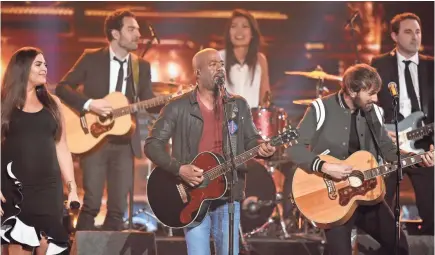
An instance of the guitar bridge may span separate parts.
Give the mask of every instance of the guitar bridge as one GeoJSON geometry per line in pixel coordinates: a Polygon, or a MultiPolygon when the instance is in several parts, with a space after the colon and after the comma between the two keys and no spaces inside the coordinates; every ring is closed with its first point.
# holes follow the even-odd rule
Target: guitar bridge
{"type": "Polygon", "coordinates": [[[177,184],[179,185],[176,185],[178,191],[183,202],[183,203],[187,203],[188,202],[187,195],[187,194],[182,184],[177,184]]]}

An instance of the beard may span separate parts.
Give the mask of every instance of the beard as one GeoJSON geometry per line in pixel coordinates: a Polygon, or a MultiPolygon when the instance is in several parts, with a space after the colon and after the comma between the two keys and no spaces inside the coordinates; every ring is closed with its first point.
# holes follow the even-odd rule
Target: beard
{"type": "Polygon", "coordinates": [[[138,46],[138,43],[136,42],[131,42],[133,41],[130,42],[126,40],[120,40],[118,44],[120,47],[121,48],[122,48],[129,52],[137,50],[138,46]]]}
{"type": "Polygon", "coordinates": [[[220,109],[221,105],[220,100],[221,100],[219,87],[214,83],[214,79],[207,79],[205,80],[201,80],[201,84],[203,89],[208,91],[212,92],[213,98],[213,108],[216,120],[220,119],[220,109]]]}
{"type": "Polygon", "coordinates": [[[353,101],[354,105],[359,109],[365,112],[370,112],[373,106],[374,102],[371,101],[367,102],[363,102],[359,96],[357,96],[353,101]]]}

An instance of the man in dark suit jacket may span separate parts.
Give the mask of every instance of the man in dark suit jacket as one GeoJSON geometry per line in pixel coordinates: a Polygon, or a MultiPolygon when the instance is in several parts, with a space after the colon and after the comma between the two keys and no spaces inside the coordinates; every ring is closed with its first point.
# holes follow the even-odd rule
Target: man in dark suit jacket
{"type": "MultiPolygon", "coordinates": [[[[376,68],[381,77],[383,84],[382,88],[378,95],[380,105],[384,111],[385,123],[393,123],[393,111],[392,98],[388,89],[388,83],[394,82],[398,85],[399,95],[400,118],[405,118],[413,112],[419,111],[423,111],[426,117],[424,121],[425,124],[433,123],[434,119],[434,58],[417,53],[421,44],[421,21],[417,15],[410,13],[402,13],[394,17],[391,21],[391,36],[396,44],[396,49],[383,55],[373,58],[372,62],[372,66],[376,68]]],[[[421,233],[434,235],[434,171],[432,167],[422,167],[415,169],[404,169],[404,173],[408,174],[412,182],[416,196],[416,203],[421,217],[423,221],[421,233]]],[[[396,175],[393,174],[386,178],[387,184],[387,189],[386,200],[392,207],[395,193],[396,175]]],[[[433,142],[432,134],[418,142],[419,146],[426,151],[430,149],[433,142]]],[[[390,132],[393,139],[396,135],[390,132]]]]}
{"type": "MultiPolygon", "coordinates": [[[[86,50],[56,88],[56,93],[65,104],[80,112],[85,111],[92,111],[103,116],[109,115],[112,110],[111,105],[103,98],[110,93],[116,91],[122,92],[131,102],[135,101],[135,94],[141,101],[155,97],[151,88],[150,64],[139,58],[139,75],[138,84],[134,85],[134,70],[132,62],[137,61],[137,57],[129,52],[137,49],[140,36],[138,24],[133,13],[127,10],[118,10],[108,16],[105,21],[105,32],[109,43],[108,47],[90,50],[86,50]],[[83,85],[83,94],[76,91],[78,85],[83,85]]],[[[94,219],[99,212],[105,183],[107,178],[107,190],[108,196],[107,207],[108,211],[103,226],[103,230],[121,230],[123,226],[123,216],[127,206],[127,195],[131,186],[132,173],[134,166],[134,156],[140,158],[142,154],[139,130],[137,127],[132,136],[108,137],[108,143],[103,143],[81,157],[81,167],[83,171],[84,203],[77,224],[77,230],[94,230],[94,219]]],[[[155,107],[154,112],[159,111],[155,107]]],[[[136,122],[136,116],[133,117],[136,122]]]]}

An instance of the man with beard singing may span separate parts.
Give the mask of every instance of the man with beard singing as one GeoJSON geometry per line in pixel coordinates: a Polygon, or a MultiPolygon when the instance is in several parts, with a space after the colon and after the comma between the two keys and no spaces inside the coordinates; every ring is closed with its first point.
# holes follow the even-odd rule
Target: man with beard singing
{"type": "MultiPolygon", "coordinates": [[[[387,134],[379,107],[375,104],[377,100],[377,94],[381,88],[381,78],[374,68],[364,64],[358,64],[347,69],[344,75],[341,90],[337,93],[321,99],[317,99],[307,110],[299,125],[299,144],[288,148],[288,154],[293,162],[306,171],[313,173],[322,173],[338,180],[346,179],[354,169],[349,165],[343,164],[327,163],[319,158],[318,154],[327,154],[341,160],[360,150],[366,150],[373,154],[381,165],[381,161],[392,162],[397,161],[396,147],[387,134]],[[307,145],[311,150],[305,149],[307,145]]],[[[351,231],[354,225],[363,230],[370,235],[380,243],[386,254],[394,254],[395,246],[395,223],[393,215],[387,204],[383,201],[374,205],[360,205],[350,219],[344,224],[325,230],[329,254],[340,255],[351,255],[351,231]]],[[[400,240],[400,254],[409,254],[405,235],[401,231],[400,240]]],[[[427,152],[423,158],[423,164],[427,166],[433,166],[433,159],[432,152],[427,152]]]]}

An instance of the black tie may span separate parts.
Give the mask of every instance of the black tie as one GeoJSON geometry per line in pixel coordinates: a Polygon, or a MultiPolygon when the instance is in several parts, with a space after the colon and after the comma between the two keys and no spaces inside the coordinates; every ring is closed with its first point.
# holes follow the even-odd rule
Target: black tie
{"type": "Polygon", "coordinates": [[[408,60],[409,61],[404,60],[403,62],[405,63],[405,79],[408,95],[411,101],[411,108],[412,108],[411,112],[415,112],[420,110],[420,109],[414,86],[412,80],[410,71],[409,66],[412,61],[408,60]]]}
{"type": "Polygon", "coordinates": [[[127,60],[121,61],[118,58],[114,57],[114,60],[118,62],[119,62],[120,66],[118,74],[117,82],[116,87],[116,91],[121,92],[122,92],[122,88],[124,77],[124,72],[123,65],[126,61],[127,60]]]}

